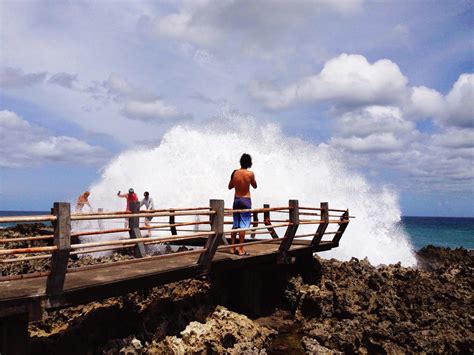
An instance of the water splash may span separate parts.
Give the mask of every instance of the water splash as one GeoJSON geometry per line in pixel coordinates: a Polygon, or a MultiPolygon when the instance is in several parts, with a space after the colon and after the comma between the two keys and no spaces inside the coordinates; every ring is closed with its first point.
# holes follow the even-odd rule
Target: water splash
{"type": "MultiPolygon", "coordinates": [[[[339,248],[323,253],[323,257],[333,257],[344,260],[354,257],[362,258],[367,257],[372,264],[383,264],[400,262],[405,265],[414,265],[416,260],[408,239],[401,230],[396,227],[401,215],[396,194],[388,189],[371,186],[363,177],[347,168],[336,154],[324,145],[316,146],[304,141],[286,136],[277,125],[269,124],[259,124],[254,118],[228,114],[226,119],[210,123],[203,127],[175,126],[163,138],[160,144],[152,149],[132,150],[122,153],[105,167],[100,181],[90,188],[93,205],[109,210],[124,210],[125,201],[116,197],[117,190],[127,191],[130,186],[141,195],[148,190],[155,201],[155,208],[207,206],[211,198],[224,199],[226,207],[231,207],[234,193],[226,188],[232,170],[238,168],[239,157],[244,151],[252,155],[258,189],[252,192],[253,208],[268,203],[274,206],[287,204],[288,199],[298,199],[301,206],[319,206],[320,201],[328,201],[331,208],[349,208],[351,215],[355,215],[341,241],[339,248]]],[[[300,227],[306,233],[314,232],[316,227],[300,227]]]]}

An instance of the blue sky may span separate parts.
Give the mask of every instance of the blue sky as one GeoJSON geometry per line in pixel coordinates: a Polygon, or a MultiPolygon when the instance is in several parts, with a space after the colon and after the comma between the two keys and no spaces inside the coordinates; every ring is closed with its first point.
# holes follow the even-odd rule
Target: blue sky
{"type": "Polygon", "coordinates": [[[326,0],[300,1],[258,0],[250,2],[225,0],[193,1],[6,1],[0,3],[1,56],[0,66],[0,210],[48,210],[53,201],[73,198],[99,178],[101,169],[112,157],[132,147],[156,145],[167,130],[179,123],[200,124],[219,116],[220,111],[228,108],[249,114],[261,121],[278,123],[287,134],[318,144],[326,144],[347,158],[347,163],[374,183],[387,185],[398,192],[403,213],[410,215],[474,216],[474,99],[472,1],[412,1],[326,0]]]}

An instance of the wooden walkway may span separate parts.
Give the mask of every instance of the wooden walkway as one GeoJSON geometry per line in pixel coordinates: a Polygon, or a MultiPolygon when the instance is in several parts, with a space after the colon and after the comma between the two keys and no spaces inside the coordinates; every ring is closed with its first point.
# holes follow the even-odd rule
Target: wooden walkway
{"type": "Polygon", "coordinates": [[[225,209],[223,200],[211,200],[209,207],[140,211],[138,202],[131,205],[131,212],[126,214],[122,212],[106,212],[71,215],[69,203],[55,203],[52,215],[40,216],[0,217],[0,222],[52,221],[53,235],[0,239],[0,243],[40,240],[52,240],[52,246],[11,249],[6,248],[0,249],[0,263],[6,263],[51,258],[51,271],[43,274],[28,274],[17,277],[0,277],[0,355],[26,353],[28,321],[40,319],[48,311],[99,300],[186,279],[203,277],[212,279],[214,275],[222,275],[231,269],[250,270],[258,266],[266,267],[274,265],[290,264],[300,257],[311,257],[313,253],[337,248],[351,217],[348,210],[329,209],[328,204],[323,202],[319,208],[299,207],[298,200],[290,200],[288,206],[270,208],[269,204],[260,209],[246,210],[225,209]],[[68,259],[75,254],[89,253],[132,247],[136,258],[68,269],[68,259]],[[121,219],[128,218],[128,227],[108,230],[71,232],[71,221],[96,220],[121,219]],[[189,245],[192,250],[154,256],[147,255],[147,245],[167,242],[173,245],[189,245]],[[245,249],[250,255],[240,256],[230,254],[229,233],[239,231],[247,233],[245,249]],[[250,228],[229,230],[224,228],[233,222],[224,220],[236,213],[253,213],[253,220],[250,228]],[[129,232],[129,239],[77,243],[79,237],[89,235],[100,235],[120,232],[129,232]],[[140,218],[149,216],[169,217],[169,223],[140,227],[140,218]],[[170,231],[169,237],[143,237],[142,230],[170,231]],[[203,225],[211,229],[178,235],[178,227],[193,228],[203,225]],[[207,217],[207,221],[177,222],[176,217],[207,217]],[[318,228],[313,233],[297,234],[299,225],[312,226],[318,228]],[[328,232],[327,227],[334,224],[338,230],[328,232]],[[323,240],[323,236],[331,236],[331,241],[323,240]],[[270,216],[271,212],[279,216],[275,219],[270,216]],[[263,213],[263,219],[259,220],[258,215],[263,213]],[[266,234],[267,238],[261,238],[260,234],[266,234]]]}
{"type": "MultiPolygon", "coordinates": [[[[71,269],[66,275],[64,287],[61,297],[54,297],[42,306],[46,309],[55,309],[71,306],[139,290],[149,288],[176,281],[200,276],[197,255],[180,255],[180,253],[173,253],[168,258],[154,257],[128,260],[82,267],[77,271],[71,269]]],[[[24,305],[26,310],[30,304],[40,302],[47,299],[46,288],[47,276],[36,277],[6,281],[0,281],[0,315],[4,316],[18,312],[18,307],[24,305]]],[[[213,259],[212,270],[216,272],[226,269],[246,267],[251,265],[275,263],[278,255],[279,241],[265,244],[248,245],[245,250],[251,255],[245,256],[230,255],[229,251],[218,251],[213,259]]],[[[293,242],[288,255],[293,256],[331,249],[336,246],[331,242],[322,242],[316,250],[312,249],[308,240],[302,240],[293,242]]]]}

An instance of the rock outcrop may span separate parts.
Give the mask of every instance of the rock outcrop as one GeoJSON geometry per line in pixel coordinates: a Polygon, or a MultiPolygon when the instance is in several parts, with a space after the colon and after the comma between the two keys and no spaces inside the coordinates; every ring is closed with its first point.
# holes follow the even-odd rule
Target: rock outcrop
{"type": "Polygon", "coordinates": [[[474,349],[473,316],[474,252],[461,249],[450,251],[446,249],[429,247],[419,251],[422,269],[405,268],[398,265],[375,267],[365,260],[352,259],[348,263],[335,260],[319,260],[322,266],[322,277],[319,284],[315,285],[304,284],[298,277],[291,280],[287,293],[287,298],[294,311],[296,320],[301,323],[305,337],[306,350],[313,339],[317,344],[333,350],[351,353],[473,353],[474,349]]]}
{"type": "Polygon", "coordinates": [[[192,322],[180,333],[179,337],[175,336],[169,336],[159,343],[155,343],[146,349],[146,354],[215,354],[266,354],[265,346],[268,341],[270,336],[276,333],[275,331],[259,325],[243,315],[232,312],[219,305],[212,314],[206,318],[206,323],[192,322]]]}

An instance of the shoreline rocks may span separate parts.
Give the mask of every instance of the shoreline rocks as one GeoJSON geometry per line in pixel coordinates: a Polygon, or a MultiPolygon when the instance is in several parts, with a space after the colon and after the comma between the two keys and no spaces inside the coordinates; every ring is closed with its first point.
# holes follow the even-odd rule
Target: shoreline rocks
{"type": "MultiPolygon", "coordinates": [[[[452,249],[429,246],[417,251],[418,268],[403,267],[399,264],[374,266],[367,261],[354,258],[349,261],[327,260],[315,256],[310,275],[292,277],[287,281],[284,301],[273,314],[253,320],[216,303],[215,288],[207,281],[187,280],[98,302],[53,312],[43,321],[30,324],[31,353],[45,353],[150,354],[177,354],[189,352],[199,353],[300,354],[381,353],[385,354],[414,353],[474,353],[474,303],[472,298],[474,285],[474,251],[461,248],[452,249]]],[[[2,267],[2,275],[15,275],[27,272],[48,270],[48,265],[41,261],[23,262],[16,267],[2,267]]],[[[117,253],[102,259],[80,258],[81,265],[130,257],[117,253]]]]}

